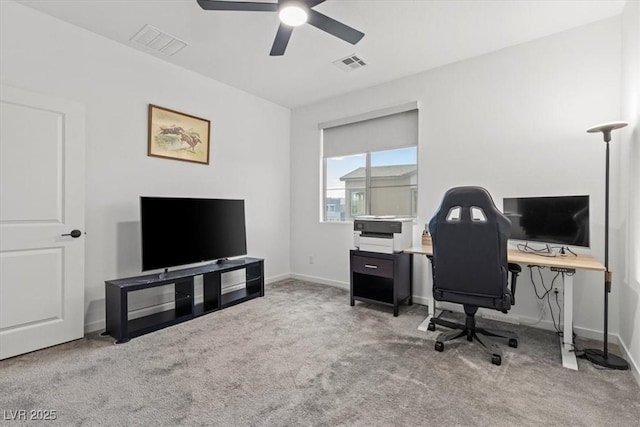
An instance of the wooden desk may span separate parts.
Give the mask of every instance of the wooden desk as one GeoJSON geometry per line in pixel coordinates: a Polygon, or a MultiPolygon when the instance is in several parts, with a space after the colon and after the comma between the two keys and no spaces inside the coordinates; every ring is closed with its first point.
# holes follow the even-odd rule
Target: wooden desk
{"type": "MultiPolygon", "coordinates": [[[[508,261],[514,263],[549,267],[553,271],[558,271],[562,273],[563,293],[563,335],[560,339],[563,366],[570,369],[577,370],[577,362],[573,348],[573,273],[578,269],[604,272],[606,267],[590,255],[546,257],[513,249],[509,249],[508,254],[508,261]]],[[[409,253],[429,256],[433,254],[433,249],[430,237],[423,235],[422,245],[413,247],[404,251],[409,253]]],[[[435,314],[435,303],[433,296],[427,297],[429,308],[429,315],[418,328],[426,332],[429,321],[435,314]]]]}

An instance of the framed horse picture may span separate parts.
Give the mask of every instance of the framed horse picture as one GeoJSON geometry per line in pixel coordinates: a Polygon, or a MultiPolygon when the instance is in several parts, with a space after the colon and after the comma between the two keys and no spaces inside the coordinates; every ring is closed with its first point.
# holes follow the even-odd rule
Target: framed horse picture
{"type": "Polygon", "coordinates": [[[210,121],[205,119],[154,105],[149,104],[148,141],[148,156],[158,157],[191,162],[205,164],[209,164],[210,138],[210,121]]]}

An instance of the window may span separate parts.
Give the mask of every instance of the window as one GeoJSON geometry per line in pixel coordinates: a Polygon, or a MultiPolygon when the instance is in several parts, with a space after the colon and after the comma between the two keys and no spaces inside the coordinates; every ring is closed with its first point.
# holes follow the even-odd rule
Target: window
{"type": "Polygon", "coordinates": [[[417,111],[413,103],[413,109],[344,124],[320,126],[323,132],[323,181],[322,196],[325,208],[322,217],[322,221],[351,221],[358,215],[391,215],[409,217],[417,217],[417,111]],[[340,216],[328,208],[330,199],[340,201],[340,216]]]}
{"type": "Polygon", "coordinates": [[[411,191],[411,216],[413,217],[417,217],[417,212],[418,196],[417,185],[416,188],[412,188],[411,191]]]}
{"type": "Polygon", "coordinates": [[[364,215],[366,211],[365,206],[365,191],[351,191],[350,204],[350,208],[351,216],[354,217],[360,215],[364,215]]]}

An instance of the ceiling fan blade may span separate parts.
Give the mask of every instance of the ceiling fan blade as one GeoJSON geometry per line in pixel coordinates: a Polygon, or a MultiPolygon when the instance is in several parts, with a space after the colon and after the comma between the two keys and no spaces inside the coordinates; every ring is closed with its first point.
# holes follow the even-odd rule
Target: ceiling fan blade
{"type": "Polygon", "coordinates": [[[253,2],[237,1],[211,0],[196,0],[202,9],[207,10],[218,10],[241,11],[265,11],[274,12],[278,10],[278,4],[276,3],[253,2]]]}
{"type": "Polygon", "coordinates": [[[311,8],[326,1],[327,0],[305,0],[308,7],[311,8]]]}
{"type": "Polygon", "coordinates": [[[278,29],[270,54],[270,56],[281,56],[284,54],[292,33],[294,27],[289,26],[281,23],[278,29]]]}
{"type": "Polygon", "coordinates": [[[346,25],[318,12],[314,10],[309,10],[308,23],[319,29],[324,31],[337,37],[354,45],[364,37],[364,33],[358,31],[353,28],[346,25]]]}

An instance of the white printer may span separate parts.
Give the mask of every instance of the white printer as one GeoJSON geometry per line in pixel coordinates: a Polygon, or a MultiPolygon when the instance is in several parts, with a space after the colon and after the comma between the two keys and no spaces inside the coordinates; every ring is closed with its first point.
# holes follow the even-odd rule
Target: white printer
{"type": "Polygon", "coordinates": [[[361,216],[354,219],[354,245],[358,250],[385,253],[401,252],[412,247],[413,219],[409,218],[383,217],[372,216],[361,216]]]}

